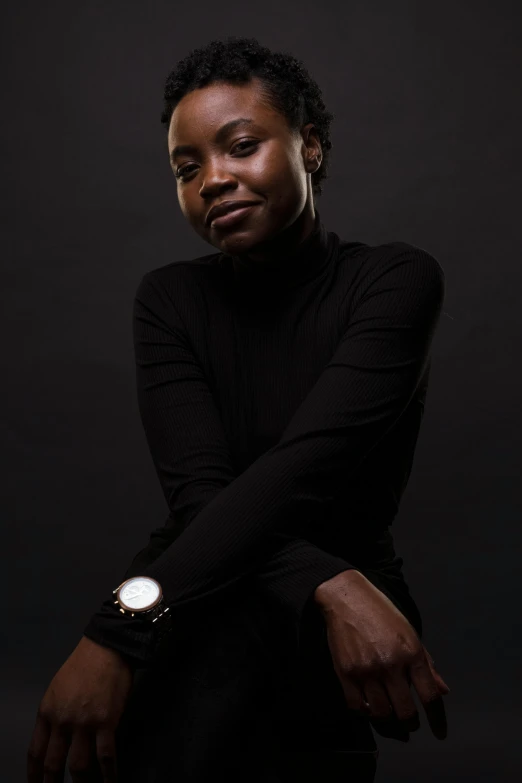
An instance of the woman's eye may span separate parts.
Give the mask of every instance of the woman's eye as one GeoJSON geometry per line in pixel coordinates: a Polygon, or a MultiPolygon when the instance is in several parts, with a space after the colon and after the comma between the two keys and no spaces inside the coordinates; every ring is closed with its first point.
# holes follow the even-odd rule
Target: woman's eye
{"type": "Polygon", "coordinates": [[[252,140],[245,140],[240,142],[239,142],[232,148],[235,149],[236,149],[242,145],[249,145],[249,146],[257,144],[257,142],[252,140]]]}
{"type": "MultiPolygon", "coordinates": [[[[253,140],[244,140],[237,143],[231,150],[236,150],[241,147],[245,149],[252,146],[257,146],[258,142],[253,140]],[[246,147],[242,147],[242,145],[246,145],[246,147]]],[[[176,178],[181,178],[189,174],[191,167],[196,164],[187,164],[186,166],[182,166],[175,174],[176,178]]]]}
{"type": "Polygon", "coordinates": [[[189,173],[189,171],[188,171],[193,164],[191,164],[184,167],[181,167],[175,174],[176,178],[181,178],[185,175],[189,173]]]}

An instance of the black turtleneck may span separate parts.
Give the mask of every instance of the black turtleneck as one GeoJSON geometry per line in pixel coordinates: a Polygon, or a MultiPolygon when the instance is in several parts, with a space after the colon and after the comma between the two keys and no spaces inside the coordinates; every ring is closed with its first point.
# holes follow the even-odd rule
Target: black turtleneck
{"type": "MultiPolygon", "coordinates": [[[[278,264],[250,264],[233,255],[216,253],[190,260],[179,260],[144,274],[134,300],[134,338],[139,408],[150,451],[170,513],[164,525],[151,532],[149,544],[137,554],[124,576],[115,575],[113,588],[130,575],[147,575],[159,580],[169,606],[174,634],[198,619],[198,612],[253,584],[298,623],[317,586],[344,570],[357,568],[389,596],[421,632],[421,619],[401,573],[402,558],[396,556],[390,529],[409,477],[427,391],[431,345],[444,298],[444,273],[439,263],[423,249],[398,241],[375,246],[343,240],[325,228],[317,211],[313,230],[294,253],[278,264]]],[[[85,627],[84,635],[146,664],[155,658],[151,626],[140,617],[126,618],[117,611],[111,595],[85,627]]]]}
{"type": "Polygon", "coordinates": [[[222,254],[231,266],[234,276],[242,285],[261,286],[268,289],[272,296],[282,295],[293,288],[301,286],[312,278],[317,278],[328,265],[332,248],[329,244],[328,234],[316,209],[313,229],[301,244],[281,262],[281,259],[266,259],[262,262],[254,262],[239,256],[222,254]]]}

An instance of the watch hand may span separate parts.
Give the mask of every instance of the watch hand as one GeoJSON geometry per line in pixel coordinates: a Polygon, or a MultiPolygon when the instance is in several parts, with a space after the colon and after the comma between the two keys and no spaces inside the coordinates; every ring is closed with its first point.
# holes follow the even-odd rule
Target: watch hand
{"type": "Polygon", "coordinates": [[[134,598],[141,595],[145,592],[145,588],[140,589],[142,590],[137,590],[135,587],[134,590],[129,590],[128,597],[130,598],[134,598]]]}

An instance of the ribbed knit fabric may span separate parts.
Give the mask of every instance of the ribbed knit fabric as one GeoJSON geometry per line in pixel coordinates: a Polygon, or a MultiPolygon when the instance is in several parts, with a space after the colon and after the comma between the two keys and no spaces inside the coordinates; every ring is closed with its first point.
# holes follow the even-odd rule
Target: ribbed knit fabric
{"type": "MultiPolygon", "coordinates": [[[[181,634],[198,615],[256,579],[259,587],[298,621],[318,584],[351,567],[374,575],[396,561],[390,528],[409,477],[427,392],[431,345],[444,298],[444,274],[439,262],[423,249],[398,241],[375,246],[342,240],[333,232],[327,232],[317,210],[314,230],[284,263],[255,266],[223,252],[175,262],[146,273],[137,288],[133,315],[138,401],[146,438],[170,512],[165,525],[155,531],[122,578],[139,574],[151,576],[161,583],[175,629],[181,634]]],[[[152,630],[142,619],[122,617],[109,597],[85,628],[85,635],[144,663],[153,659],[152,630]]],[[[387,583],[393,601],[393,580],[387,583]]],[[[115,574],[114,587],[123,580],[115,574]]],[[[402,579],[399,591],[408,591],[402,579]]]]}

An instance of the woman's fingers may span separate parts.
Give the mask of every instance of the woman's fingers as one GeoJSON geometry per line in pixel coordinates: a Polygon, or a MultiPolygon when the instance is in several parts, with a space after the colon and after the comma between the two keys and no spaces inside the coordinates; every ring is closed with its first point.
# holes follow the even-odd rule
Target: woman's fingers
{"type": "Polygon", "coordinates": [[[39,715],[28,752],[28,783],[64,783],[68,756],[68,767],[73,783],[82,783],[95,777],[104,783],[117,783],[116,754],[114,731],[110,729],[87,730],[81,727],[75,727],[72,732],[58,725],[52,726],[39,715]],[[98,764],[99,769],[94,773],[98,764]]]}
{"type": "Polygon", "coordinates": [[[44,772],[43,783],[64,783],[65,770],[68,752],[70,744],[70,732],[63,727],[58,725],[54,725],[51,731],[43,765],[44,772]]]}
{"type": "Polygon", "coordinates": [[[447,735],[447,723],[442,694],[426,657],[420,654],[414,663],[401,668],[394,667],[385,671],[379,680],[375,677],[362,679],[347,671],[340,678],[348,706],[353,709],[357,709],[370,716],[372,724],[380,736],[389,737],[408,741],[410,732],[420,729],[420,716],[410,688],[410,683],[414,686],[424,707],[431,731],[439,739],[444,739],[447,735]],[[369,709],[364,709],[364,700],[368,703],[369,709]]]}
{"type": "Polygon", "coordinates": [[[413,697],[410,687],[409,680],[405,673],[405,668],[393,667],[384,674],[383,678],[390,701],[394,712],[397,718],[405,727],[409,731],[414,731],[420,728],[420,720],[418,710],[413,697]]]}
{"type": "Polygon", "coordinates": [[[349,709],[358,711],[369,716],[372,709],[366,704],[364,694],[361,688],[352,677],[351,673],[337,673],[342,687],[346,703],[349,709]]]}
{"type": "Polygon", "coordinates": [[[447,735],[447,722],[443,699],[439,686],[433,675],[427,659],[423,651],[409,666],[409,675],[423,705],[432,732],[437,739],[445,739],[447,735]]]}
{"type": "Polygon", "coordinates": [[[27,779],[28,783],[42,783],[44,771],[44,761],[51,732],[50,724],[38,713],[36,720],[35,725],[27,753],[27,779]]]}
{"type": "Polygon", "coordinates": [[[385,688],[377,679],[368,679],[364,684],[364,692],[366,699],[370,706],[370,711],[373,718],[381,720],[390,718],[392,708],[385,688]]]}
{"type": "Polygon", "coordinates": [[[68,768],[71,776],[72,783],[85,783],[88,779],[91,772],[96,762],[95,751],[95,739],[93,734],[86,729],[82,728],[76,728],[74,732],[70,747],[68,768]]]}
{"type": "Polygon", "coordinates": [[[450,688],[443,679],[435,667],[435,664],[430,654],[423,645],[423,650],[428,662],[432,674],[442,694],[446,694],[450,692],[450,688]]]}
{"type": "Polygon", "coordinates": [[[384,684],[376,679],[368,679],[364,684],[364,692],[371,709],[371,723],[373,727],[381,736],[395,739],[406,742],[409,741],[410,730],[416,730],[417,726],[413,726],[411,729],[402,722],[397,719],[384,684]]]}
{"type": "Polygon", "coordinates": [[[96,753],[102,776],[103,783],[116,783],[117,779],[116,756],[116,745],[114,731],[112,728],[101,728],[97,730],[96,739],[96,753]]]}
{"type": "MultiPolygon", "coordinates": [[[[382,736],[408,741],[410,734],[420,728],[419,714],[411,693],[408,679],[397,667],[395,671],[390,670],[382,675],[382,686],[379,682],[380,687],[386,693],[389,706],[389,712],[387,718],[380,715],[372,719],[372,726],[382,736]]],[[[366,693],[377,686],[369,686],[365,684],[364,689],[366,693]]]]}

